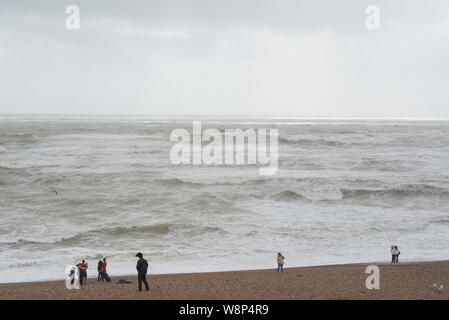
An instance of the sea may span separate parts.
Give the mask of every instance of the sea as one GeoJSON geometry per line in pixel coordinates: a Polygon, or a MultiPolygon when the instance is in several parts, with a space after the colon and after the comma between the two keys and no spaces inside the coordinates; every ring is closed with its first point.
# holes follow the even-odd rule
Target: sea
{"type": "Polygon", "coordinates": [[[390,262],[390,245],[397,245],[401,253],[399,262],[449,259],[449,119],[400,119],[182,116],[48,116],[0,115],[0,283],[64,279],[67,266],[77,264],[84,258],[89,264],[88,277],[95,277],[98,259],[107,258],[109,276],[135,274],[136,253],[140,251],[149,262],[149,274],[157,274],[275,268],[278,251],[285,256],[286,267],[356,263],[390,262]],[[260,175],[259,164],[174,164],[169,155],[174,146],[169,136],[176,129],[192,130],[192,121],[200,121],[203,128],[214,128],[221,132],[230,129],[278,129],[278,171],[272,175],[260,175]]]}

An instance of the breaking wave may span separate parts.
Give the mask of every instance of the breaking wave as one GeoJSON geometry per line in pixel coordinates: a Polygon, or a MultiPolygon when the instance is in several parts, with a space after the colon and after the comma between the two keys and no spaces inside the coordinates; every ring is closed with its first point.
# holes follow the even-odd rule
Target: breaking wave
{"type": "Polygon", "coordinates": [[[419,197],[423,196],[427,197],[432,196],[449,197],[449,190],[432,186],[426,185],[405,185],[400,187],[383,189],[343,189],[342,191],[344,198],[352,198],[356,199],[372,197],[388,197],[401,199],[409,197],[419,197]]]}
{"type": "Polygon", "coordinates": [[[195,227],[194,225],[182,224],[156,224],[154,225],[147,225],[127,227],[119,226],[120,227],[102,228],[94,229],[78,233],[72,236],[66,238],[62,237],[61,238],[44,240],[38,237],[30,238],[20,237],[16,239],[9,239],[4,241],[0,241],[0,244],[7,245],[49,245],[68,246],[82,243],[88,241],[96,241],[100,238],[99,243],[106,243],[111,240],[123,238],[128,239],[145,237],[149,239],[153,237],[163,236],[168,234],[171,232],[180,232],[197,235],[215,232],[226,232],[223,228],[206,226],[202,227],[195,227]]]}
{"type": "Polygon", "coordinates": [[[448,198],[449,200],[449,190],[427,185],[406,185],[394,188],[378,189],[346,189],[342,188],[324,189],[314,188],[299,190],[293,190],[289,189],[271,195],[270,198],[277,201],[291,201],[303,199],[318,201],[331,200],[333,201],[345,199],[354,199],[359,200],[365,198],[370,198],[375,197],[382,198],[387,197],[401,199],[412,197],[427,197],[434,196],[448,198]]]}
{"type": "Polygon", "coordinates": [[[333,140],[319,139],[297,139],[278,137],[279,144],[291,145],[296,146],[316,146],[321,145],[333,147],[344,146],[348,144],[340,141],[333,140]]]}

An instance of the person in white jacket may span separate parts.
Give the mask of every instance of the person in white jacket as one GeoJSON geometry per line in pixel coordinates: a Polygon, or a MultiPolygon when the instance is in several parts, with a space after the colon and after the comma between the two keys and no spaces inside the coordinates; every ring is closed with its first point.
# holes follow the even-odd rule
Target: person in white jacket
{"type": "Polygon", "coordinates": [[[395,256],[395,263],[398,263],[398,258],[400,254],[400,252],[397,246],[394,246],[395,256]]]}
{"type": "Polygon", "coordinates": [[[398,259],[400,252],[401,251],[399,251],[397,246],[393,246],[392,244],[391,249],[392,260],[391,263],[398,263],[398,259]]]}

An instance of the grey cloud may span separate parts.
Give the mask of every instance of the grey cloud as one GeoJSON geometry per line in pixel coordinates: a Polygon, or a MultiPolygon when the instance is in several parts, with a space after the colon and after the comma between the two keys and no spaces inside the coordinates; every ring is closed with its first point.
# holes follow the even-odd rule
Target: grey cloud
{"type": "Polygon", "coordinates": [[[80,113],[211,114],[286,114],[312,116],[449,116],[447,87],[449,83],[449,2],[433,1],[426,4],[420,1],[353,0],[339,1],[135,1],[6,1],[0,4],[0,85],[9,89],[0,93],[0,113],[80,113]],[[65,27],[65,6],[69,4],[77,4],[81,11],[81,30],[69,32],[65,27]],[[381,30],[369,31],[365,28],[365,7],[370,4],[378,5],[381,10],[381,30]]]}

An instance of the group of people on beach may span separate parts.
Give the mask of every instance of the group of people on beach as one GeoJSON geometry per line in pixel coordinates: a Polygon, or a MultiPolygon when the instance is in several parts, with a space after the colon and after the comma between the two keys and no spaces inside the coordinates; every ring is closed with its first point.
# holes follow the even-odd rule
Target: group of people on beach
{"type": "MultiPolygon", "coordinates": [[[[146,291],[149,291],[149,286],[146,278],[148,270],[148,261],[143,258],[143,254],[140,252],[135,255],[139,258],[136,267],[138,279],[138,290],[142,292],[142,282],[145,286],[146,291]]],[[[98,281],[107,282],[111,281],[107,273],[107,262],[105,257],[103,260],[99,260],[97,268],[98,274],[98,281]]],[[[80,281],[80,285],[86,285],[87,281],[87,273],[88,265],[86,261],[82,259],[82,262],[76,265],[79,269],[80,275],[79,279],[80,281]]],[[[278,252],[276,259],[277,265],[277,272],[284,272],[283,268],[285,263],[285,257],[282,253],[278,252]]],[[[398,259],[400,252],[397,245],[391,245],[391,252],[392,258],[391,263],[398,263],[398,259]]],[[[123,283],[129,283],[128,281],[123,283]]]]}
{"type": "MultiPolygon", "coordinates": [[[[139,252],[136,255],[139,259],[136,266],[138,277],[138,290],[142,292],[142,283],[144,284],[146,291],[149,291],[149,285],[146,278],[148,270],[148,261],[143,258],[143,254],[139,252]]],[[[111,280],[107,273],[107,266],[108,264],[106,258],[103,258],[103,260],[99,260],[97,266],[98,276],[97,278],[98,282],[110,282],[111,280]]],[[[87,285],[87,272],[88,266],[87,261],[83,260],[75,266],[79,269],[79,280],[80,286],[87,285]]],[[[120,279],[124,281],[119,281],[119,283],[131,283],[122,279],[120,279]]],[[[74,280],[72,279],[72,285],[74,280]]]]}
{"type": "MultiPolygon", "coordinates": [[[[111,281],[108,275],[107,274],[107,262],[105,257],[103,260],[99,260],[97,269],[98,271],[98,281],[108,282],[111,281]]],[[[87,283],[87,274],[88,264],[84,259],[75,266],[79,269],[79,280],[80,286],[86,285],[87,283]]]]}
{"type": "Polygon", "coordinates": [[[111,281],[107,273],[107,262],[106,258],[103,258],[103,260],[100,260],[99,259],[97,267],[98,275],[97,279],[99,283],[101,281],[103,282],[107,282],[111,281]]]}
{"type": "Polygon", "coordinates": [[[392,245],[391,248],[391,252],[392,258],[391,263],[398,263],[398,259],[400,254],[400,250],[399,252],[398,246],[392,245]]]}
{"type": "MultiPolygon", "coordinates": [[[[400,254],[400,252],[397,245],[392,245],[391,248],[391,252],[392,258],[391,263],[399,263],[398,259],[400,254]]],[[[285,263],[285,257],[279,252],[278,251],[277,258],[277,272],[283,272],[283,267],[285,263]]]]}

